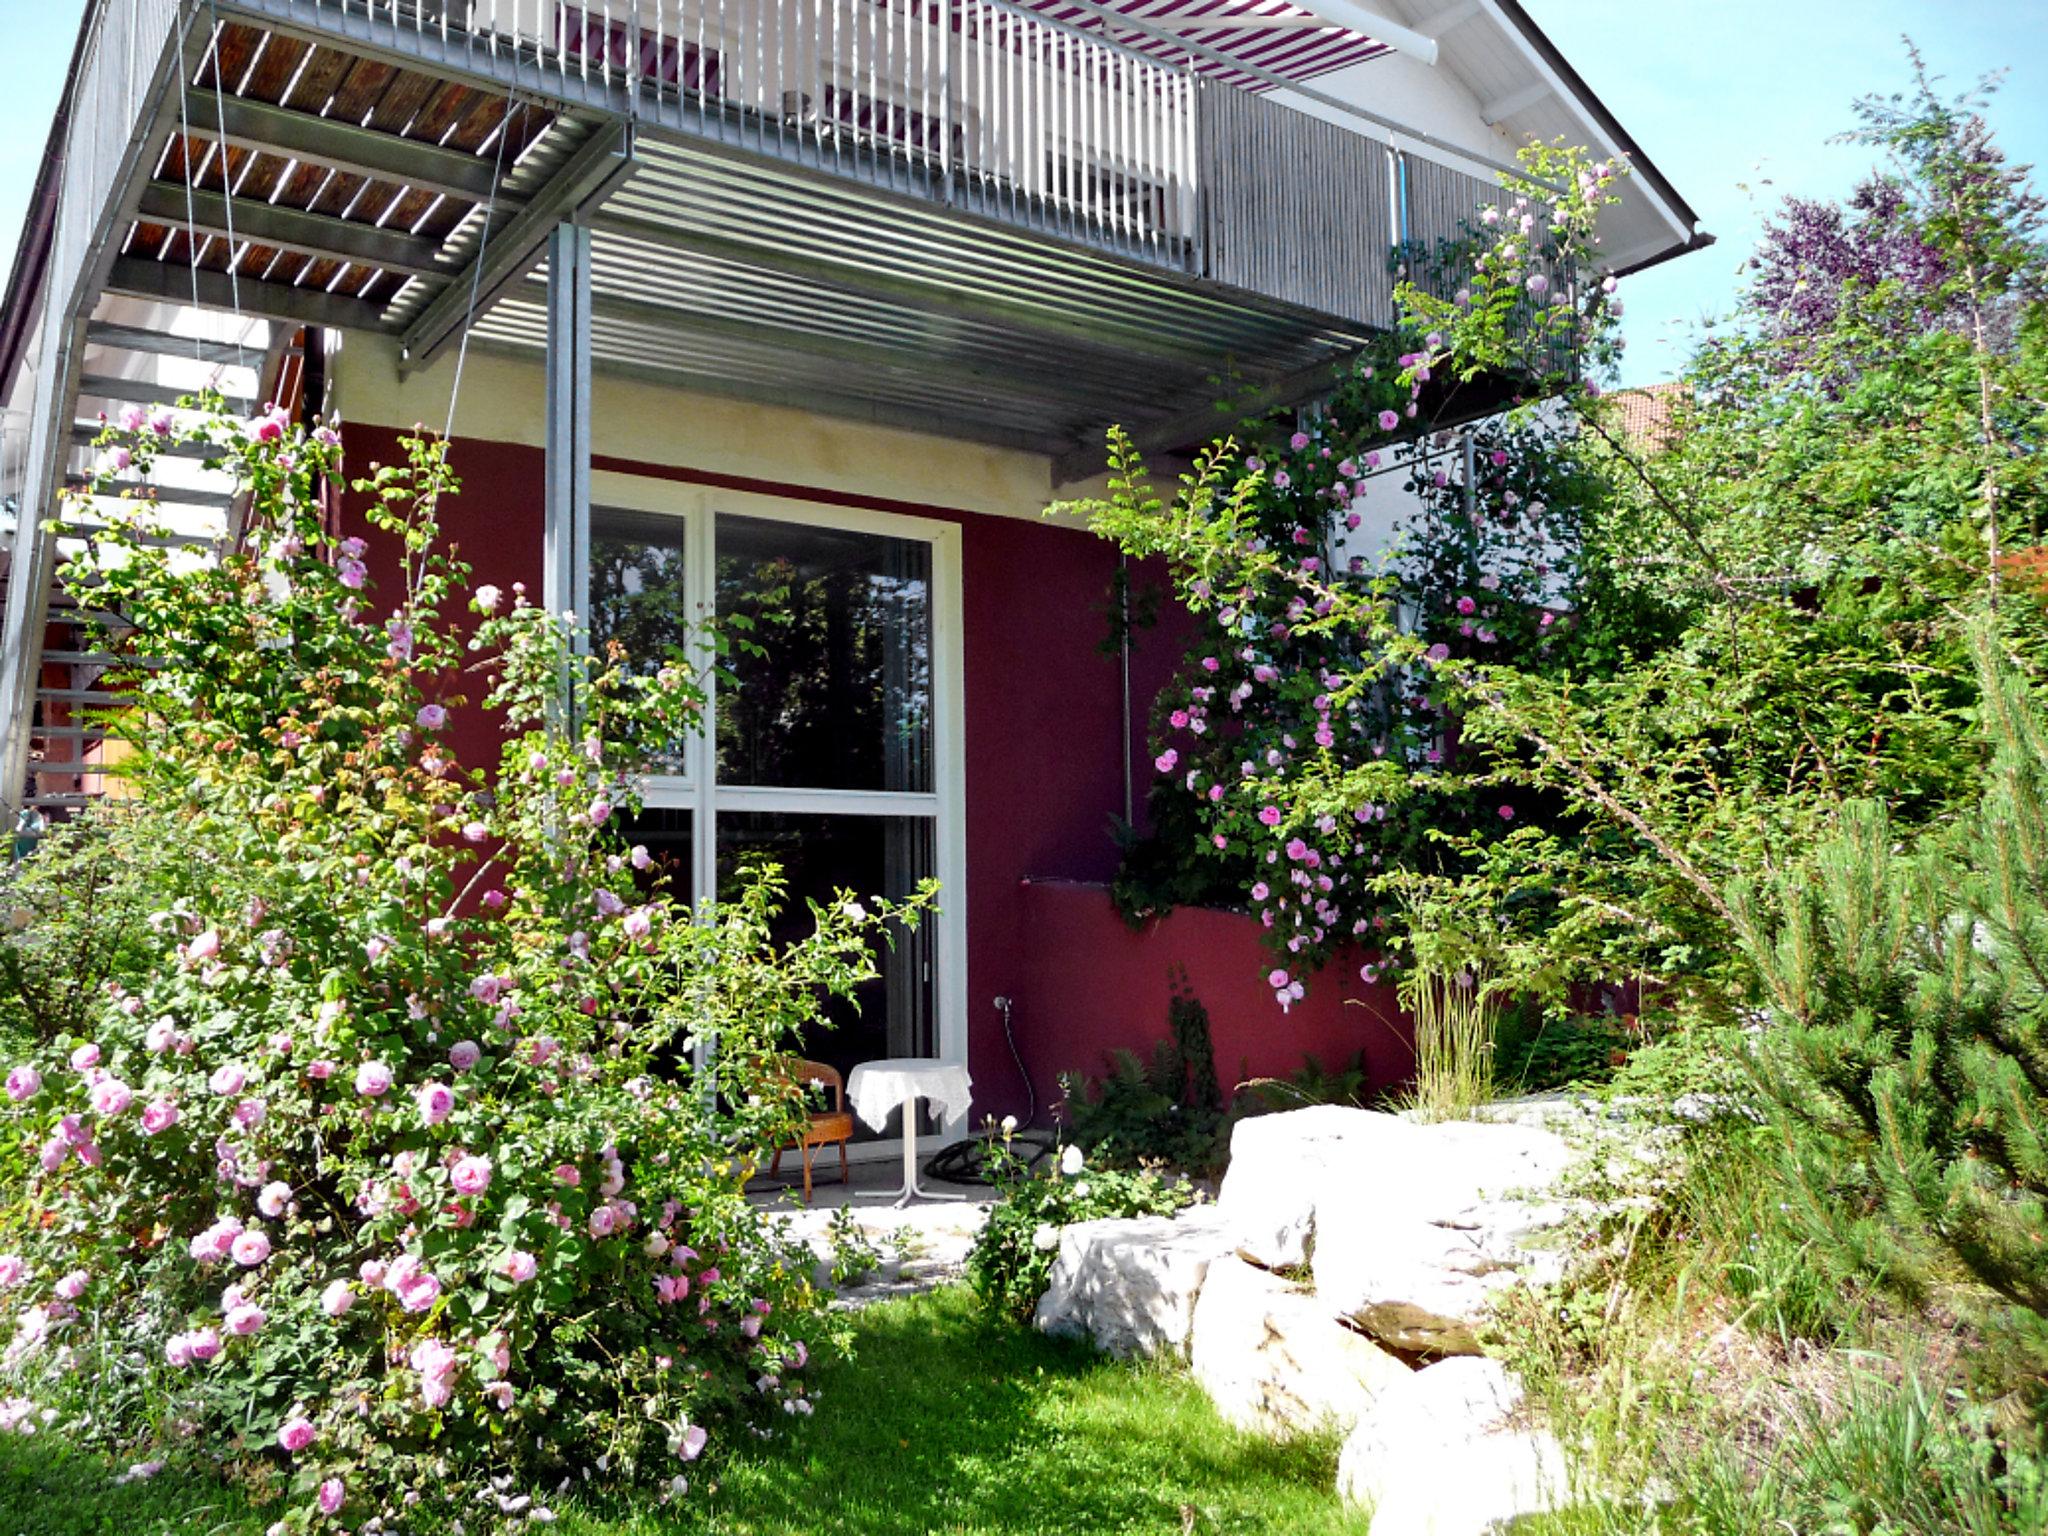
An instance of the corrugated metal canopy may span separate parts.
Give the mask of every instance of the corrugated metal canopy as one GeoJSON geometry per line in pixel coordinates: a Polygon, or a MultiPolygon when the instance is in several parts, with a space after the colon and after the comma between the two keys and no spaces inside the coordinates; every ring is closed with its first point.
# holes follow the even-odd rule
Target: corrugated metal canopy
{"type": "MultiPolygon", "coordinates": [[[[909,200],[885,197],[646,135],[639,145],[640,170],[593,219],[594,361],[602,365],[732,394],[761,395],[884,419],[894,415],[968,436],[1048,450],[1095,440],[1107,424],[1176,411],[1227,391],[1218,379],[1261,380],[1337,362],[1364,344],[1365,335],[1284,305],[1227,298],[1183,275],[952,217],[909,200]]],[[[546,343],[545,274],[536,274],[474,323],[476,341],[536,351],[546,343]]]]}

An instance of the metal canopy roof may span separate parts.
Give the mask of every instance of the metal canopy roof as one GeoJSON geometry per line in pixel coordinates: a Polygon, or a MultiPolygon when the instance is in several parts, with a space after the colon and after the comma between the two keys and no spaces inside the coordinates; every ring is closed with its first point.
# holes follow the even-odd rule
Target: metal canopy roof
{"type": "MultiPolygon", "coordinates": [[[[1227,299],[1177,273],[982,226],[919,204],[674,142],[642,137],[636,174],[593,216],[593,358],[598,364],[717,392],[763,397],[1043,450],[1089,441],[1109,422],[1170,414],[1218,393],[1217,378],[1239,369],[1255,379],[1337,364],[1366,338],[1307,311],[1227,299]]],[[[474,324],[474,341],[538,353],[547,337],[544,269],[513,290],[474,324]]]]}

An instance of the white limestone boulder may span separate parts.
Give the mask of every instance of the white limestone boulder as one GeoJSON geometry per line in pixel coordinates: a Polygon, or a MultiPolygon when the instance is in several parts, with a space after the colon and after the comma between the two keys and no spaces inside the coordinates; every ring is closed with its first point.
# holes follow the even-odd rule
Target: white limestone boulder
{"type": "Polygon", "coordinates": [[[1226,1420],[1242,1428],[1281,1437],[1326,1426],[1348,1432],[1388,1385],[1412,1375],[1410,1367],[1334,1317],[1304,1289],[1230,1254],[1211,1261],[1193,1312],[1190,1358],[1191,1372],[1226,1420]]]}
{"type": "Polygon", "coordinates": [[[1497,1360],[1461,1357],[1433,1365],[1381,1390],[1345,1441],[1339,1460],[1338,1487],[1343,1497],[1372,1508],[1371,1536],[1482,1536],[1506,1529],[1519,1519],[1564,1508],[1570,1501],[1569,1476],[1561,1448],[1550,1433],[1511,1422],[1522,1404],[1519,1384],[1497,1360]]]}
{"type": "Polygon", "coordinates": [[[1177,1217],[1102,1219],[1064,1227],[1048,1289],[1038,1302],[1035,1325],[1048,1335],[1089,1338],[1102,1350],[1121,1357],[1167,1355],[1185,1361],[1196,1301],[1212,1261],[1229,1254],[1231,1243],[1215,1205],[1192,1207],[1177,1217]]]}
{"type": "Polygon", "coordinates": [[[1272,1270],[1306,1265],[1312,1244],[1317,1200],[1326,1184],[1336,1192],[1357,1178],[1384,1179],[1399,1164],[1412,1127],[1394,1117],[1354,1108],[1327,1105],[1242,1119],[1232,1130],[1230,1162],[1216,1201],[1241,1256],[1272,1270]]]}
{"type": "MultiPolygon", "coordinates": [[[[1396,1349],[1456,1355],[1478,1352],[1477,1328],[1500,1293],[1517,1284],[1545,1285],[1561,1278],[1565,1257],[1557,1231],[1569,1209],[1556,1195],[1557,1184],[1575,1156],[1563,1138],[1547,1130],[1522,1125],[1454,1122],[1426,1125],[1397,1121],[1408,1134],[1405,1165],[1354,1180],[1346,1191],[1324,1181],[1316,1201],[1311,1259],[1316,1294],[1325,1305],[1396,1349]]],[[[1399,1145],[1399,1136],[1388,1132],[1378,1145],[1399,1145]]]]}

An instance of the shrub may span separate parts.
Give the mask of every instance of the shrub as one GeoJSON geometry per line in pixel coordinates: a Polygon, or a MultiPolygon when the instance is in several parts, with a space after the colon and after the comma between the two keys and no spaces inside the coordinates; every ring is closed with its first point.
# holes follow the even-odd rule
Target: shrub
{"type": "Polygon", "coordinates": [[[281,1528],[299,1530],[487,1503],[487,1520],[533,1512],[536,1490],[593,1470],[673,1496],[714,1435],[778,1409],[807,1412],[802,1370],[823,1333],[806,1256],[785,1253],[739,1193],[757,1150],[785,1142],[801,1110],[780,1054],[823,1006],[871,976],[878,925],[922,910],[838,900],[786,949],[769,935],[781,887],[767,870],[699,913],[678,902],[620,835],[642,754],[688,728],[702,695],[687,656],[649,672],[575,653],[564,621],[487,586],[470,593],[471,637],[450,617],[468,573],[436,545],[434,508],[457,489],[430,442],[357,484],[402,567],[391,607],[372,609],[365,540],[338,537],[321,519],[321,489],[341,472],[335,433],[210,418],[184,430],[169,412],[124,422],[107,462],[140,475],[178,437],[204,441],[250,491],[245,532],[212,563],[150,547],[147,492],[80,589],[133,626],[100,642],[157,661],[130,676],[131,798],[105,808],[29,863],[18,884],[5,970],[9,1017],[30,1041],[12,1060],[0,1113],[0,1283],[11,1319],[9,1421],[45,1404],[74,1410],[78,1431],[133,1443],[158,1424],[286,1502],[281,1528]],[[494,772],[462,764],[449,725],[474,675],[499,733],[494,772]]]}
{"type": "Polygon", "coordinates": [[[1033,1173],[1010,1153],[1007,1133],[1000,1147],[992,1147],[988,1162],[989,1178],[1002,1192],[970,1250],[966,1268],[969,1281],[986,1309],[1027,1322],[1047,1287],[1058,1250],[1060,1230],[1073,1223],[1104,1218],[1173,1215],[1194,1201],[1187,1186],[1168,1182],[1152,1172],[1089,1168],[1081,1148],[1070,1143],[1045,1171],[1033,1173]]]}
{"type": "Polygon", "coordinates": [[[1169,1005],[1169,1037],[1158,1042],[1149,1061],[1126,1049],[1111,1052],[1109,1073],[1099,1081],[1067,1073],[1061,1077],[1068,1134],[1098,1165],[1126,1168],[1160,1164],[1196,1174],[1218,1173],[1227,1159],[1227,1129],[1217,1077],[1207,1010],[1181,981],[1169,1005]]]}
{"type": "Polygon", "coordinates": [[[1980,715],[1995,755],[1983,802],[1955,831],[1915,853],[1898,852],[1883,808],[1861,803],[1845,812],[1841,836],[1775,889],[1771,916],[1753,891],[1734,902],[1769,1000],[1772,1025],[1757,1056],[1760,1078],[1777,1111],[1787,1198],[1812,1231],[1816,1253],[1840,1274],[1873,1276],[1915,1300],[1965,1281],[1955,1297],[2004,1351],[2003,1368],[2037,1384],[2048,1365],[2048,1116],[2048,1052],[2040,977],[2048,973],[2048,721],[2004,661],[1993,630],[1975,632],[1984,703],[1980,715]]]}

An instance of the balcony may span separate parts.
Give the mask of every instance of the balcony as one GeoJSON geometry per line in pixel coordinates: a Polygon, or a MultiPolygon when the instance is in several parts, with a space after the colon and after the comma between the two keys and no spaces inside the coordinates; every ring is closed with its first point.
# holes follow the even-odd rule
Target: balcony
{"type": "MultiPolygon", "coordinates": [[[[1162,441],[1190,431],[1220,376],[1276,395],[1318,379],[1393,319],[1394,248],[1455,237],[1497,186],[1488,169],[1408,137],[1398,149],[1369,113],[1287,105],[1314,93],[1241,58],[1075,0],[673,0],[571,5],[549,0],[293,0],[107,0],[87,80],[105,108],[74,127],[90,171],[65,189],[63,253],[85,312],[105,293],[398,336],[408,369],[429,364],[467,330],[475,344],[534,352],[546,342],[547,232],[566,218],[590,227],[595,365],[744,397],[803,398],[818,409],[1029,448],[1080,468],[1115,420],[1162,441]]],[[[1316,46],[1371,56],[1372,40],[1340,33],[1316,46]]]]}

